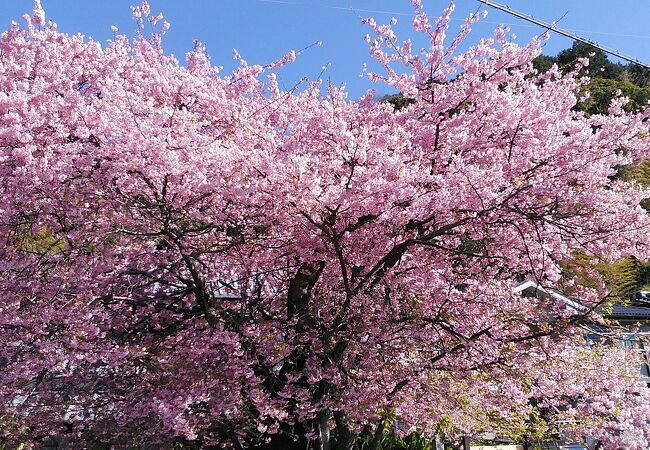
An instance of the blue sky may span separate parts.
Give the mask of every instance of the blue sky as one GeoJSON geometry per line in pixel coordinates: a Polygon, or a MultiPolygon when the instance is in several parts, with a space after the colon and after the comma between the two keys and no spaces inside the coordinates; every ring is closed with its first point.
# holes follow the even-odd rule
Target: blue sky
{"type": "MultiPolygon", "coordinates": [[[[351,98],[358,98],[367,88],[374,88],[381,94],[390,92],[387,88],[359,78],[363,62],[370,62],[367,45],[362,38],[368,29],[359,23],[360,17],[374,16],[378,22],[388,22],[393,15],[399,20],[397,30],[401,37],[414,37],[410,27],[412,9],[409,0],[150,0],[153,13],[162,12],[172,25],[164,41],[165,51],[181,57],[191,48],[194,38],[202,41],[206,46],[214,64],[223,65],[226,73],[234,66],[231,49],[235,48],[251,63],[267,64],[292,49],[299,50],[321,40],[322,45],[309,48],[301,54],[296,62],[283,69],[279,76],[285,88],[291,88],[301,77],[316,78],[324,65],[331,64],[324,77],[337,84],[346,82],[351,98]]],[[[512,8],[546,21],[556,20],[563,16],[559,26],[576,32],[605,46],[650,63],[650,2],[636,0],[501,0],[512,8]]],[[[129,6],[137,0],[41,0],[48,18],[56,21],[60,30],[69,33],[80,32],[102,42],[111,38],[111,25],[116,25],[123,33],[132,34],[134,27],[129,6]]],[[[478,8],[489,10],[489,16],[474,27],[469,41],[491,35],[497,23],[509,24],[519,43],[523,44],[540,31],[538,27],[481,4],[475,0],[457,0],[453,25],[458,26],[467,15],[478,8]]],[[[32,0],[0,0],[0,28],[5,29],[12,19],[22,23],[21,15],[32,10],[32,0]]],[[[569,39],[554,35],[544,48],[544,54],[554,54],[572,44],[569,39]]],[[[426,9],[430,16],[436,16],[448,4],[448,0],[425,0],[426,9]]]]}

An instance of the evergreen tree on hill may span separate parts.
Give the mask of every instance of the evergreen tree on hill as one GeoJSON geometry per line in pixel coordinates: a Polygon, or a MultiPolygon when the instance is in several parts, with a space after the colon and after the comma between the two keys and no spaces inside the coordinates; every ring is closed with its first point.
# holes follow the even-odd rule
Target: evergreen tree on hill
{"type": "Polygon", "coordinates": [[[581,71],[581,75],[592,77],[588,89],[590,96],[576,107],[589,115],[598,114],[607,114],[610,103],[620,89],[620,95],[628,97],[631,101],[624,107],[628,111],[635,111],[645,107],[650,99],[650,70],[636,64],[630,63],[625,65],[611,62],[603,50],[581,42],[574,42],[572,47],[561,51],[557,56],[541,55],[534,60],[534,68],[541,72],[545,72],[556,64],[565,72],[572,70],[581,57],[589,59],[589,65],[581,71]]]}

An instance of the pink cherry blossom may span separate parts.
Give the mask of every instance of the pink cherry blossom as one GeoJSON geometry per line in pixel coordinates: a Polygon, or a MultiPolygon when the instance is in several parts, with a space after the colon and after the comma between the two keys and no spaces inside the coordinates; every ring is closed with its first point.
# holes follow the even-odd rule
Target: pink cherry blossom
{"type": "Polygon", "coordinates": [[[458,50],[478,15],[468,18],[457,37],[447,38],[452,6],[431,24],[420,1],[414,1],[416,31],[424,32],[428,46],[419,52],[388,25],[368,20],[370,53],[381,69],[367,76],[405,94],[401,109],[368,95],[352,101],[342,89],[311,81],[301,90],[282,91],[273,69],[296,59],[293,51],[270,65],[250,65],[237,53],[238,68],[225,76],[211,63],[204,46],[197,42],[183,65],[163,51],[164,26],[146,37],[143,22],[159,22],[146,3],[132,9],[138,32],[132,40],[121,34],[104,44],[45,26],[39,3],[25,29],[13,24],[0,38],[0,412],[2,443],[40,445],[51,437],[74,448],[171,446],[175,440],[237,448],[294,436],[302,447],[349,449],[359,433],[376,433],[389,418],[398,420],[397,434],[417,430],[431,438],[442,430],[450,437],[508,432],[503,423],[524,431],[537,416],[547,431],[597,436],[609,449],[623,444],[642,450],[650,443],[650,392],[636,378],[638,354],[600,345],[586,346],[583,325],[602,321],[595,311],[609,293],[595,266],[630,254],[647,261],[650,219],[638,203],[650,193],[615,176],[619,167],[650,158],[649,111],[626,113],[623,98],[613,101],[609,115],[586,116],[573,108],[584,86],[577,69],[565,75],[556,67],[541,75],[531,64],[540,51],[538,40],[522,47],[506,39],[503,29],[463,51],[458,50]],[[586,308],[577,312],[553,297],[527,298],[512,290],[522,279],[569,290],[586,308]],[[582,262],[574,272],[565,270],[577,258],[582,262]]]}
{"type": "Polygon", "coordinates": [[[32,23],[36,25],[41,26],[45,25],[45,13],[41,5],[41,1],[39,0],[34,0],[34,7],[32,15],[32,23]]]}

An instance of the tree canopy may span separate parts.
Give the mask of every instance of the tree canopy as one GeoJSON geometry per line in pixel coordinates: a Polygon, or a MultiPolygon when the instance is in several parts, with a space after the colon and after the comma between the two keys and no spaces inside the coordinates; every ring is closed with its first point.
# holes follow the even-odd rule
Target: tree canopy
{"type": "Polygon", "coordinates": [[[456,49],[479,16],[470,16],[458,36],[446,39],[453,6],[432,23],[417,0],[413,28],[429,42],[424,51],[414,51],[410,40],[399,41],[391,25],[368,20],[371,55],[384,70],[367,74],[371,80],[388,84],[412,100],[399,109],[368,95],[350,101],[343,90],[314,81],[303,91],[281,91],[274,70],[296,58],[293,52],[268,67],[241,62],[231,75],[218,72],[199,43],[183,64],[163,53],[162,36],[168,26],[143,3],[133,11],[139,32],[131,41],[121,34],[105,44],[59,32],[37,3],[24,28],[14,24],[0,37],[0,399],[1,435],[7,445],[44,442],[51,437],[78,448],[191,445],[245,448],[271,441],[322,449],[350,449],[362,441],[377,450],[384,432],[452,437],[490,432],[535,437],[560,431],[597,436],[609,449],[624,443],[637,450],[649,447],[650,391],[638,379],[635,356],[621,349],[582,345],[582,322],[600,319],[593,311],[609,294],[597,265],[630,255],[647,260],[649,217],[638,204],[648,193],[637,184],[615,177],[618,168],[649,158],[648,111],[625,112],[623,99],[615,99],[606,116],[576,111],[580,70],[536,72],[532,63],[540,52],[538,40],[522,47],[507,40],[503,29],[462,53],[456,49]],[[551,297],[528,298],[514,292],[515,283],[528,278],[546,286],[569,282],[587,309],[575,312],[551,297]],[[579,254],[582,261],[571,274],[564,267],[579,254]],[[146,21],[155,29],[146,36],[146,21]]]}

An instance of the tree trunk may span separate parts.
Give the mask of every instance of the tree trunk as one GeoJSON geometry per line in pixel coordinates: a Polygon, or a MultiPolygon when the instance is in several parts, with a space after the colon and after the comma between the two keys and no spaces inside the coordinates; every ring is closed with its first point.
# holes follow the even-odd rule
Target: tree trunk
{"type": "Polygon", "coordinates": [[[318,437],[318,446],[319,450],[331,450],[331,445],[329,424],[330,414],[329,410],[324,410],[319,413],[317,417],[318,437]]]}
{"type": "Polygon", "coordinates": [[[336,426],[337,437],[335,450],[353,450],[354,445],[355,441],[356,435],[350,427],[345,413],[344,411],[335,411],[333,415],[335,420],[336,426]]]}
{"type": "Polygon", "coordinates": [[[373,439],[370,445],[369,450],[378,450],[381,442],[381,438],[382,438],[385,426],[384,425],[384,421],[380,420],[378,424],[374,434],[373,439]]]}

